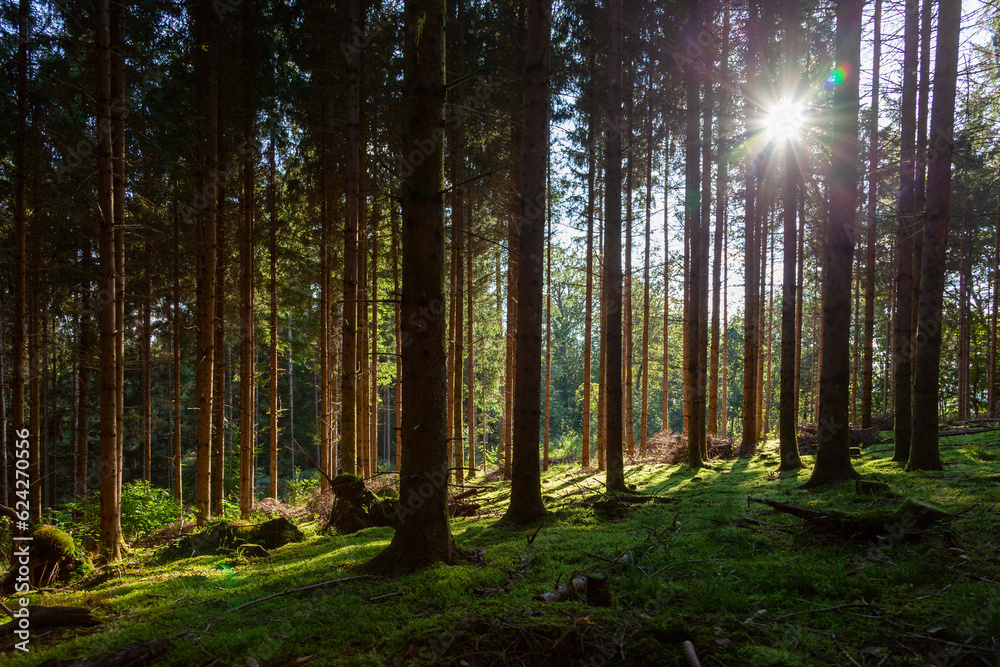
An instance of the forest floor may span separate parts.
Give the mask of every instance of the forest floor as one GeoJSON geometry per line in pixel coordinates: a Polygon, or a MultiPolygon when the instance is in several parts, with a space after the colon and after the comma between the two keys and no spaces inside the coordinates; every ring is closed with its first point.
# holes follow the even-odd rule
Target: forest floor
{"type": "Polygon", "coordinates": [[[170,559],[163,549],[133,548],[125,560],[60,589],[30,595],[35,604],[87,606],[103,624],[99,627],[40,631],[32,637],[31,654],[12,653],[13,638],[2,639],[3,661],[10,665],[108,664],[129,650],[153,656],[130,664],[271,666],[276,665],[683,665],[682,642],[691,641],[703,665],[1000,665],[1000,431],[943,438],[944,473],[906,473],[891,459],[891,444],[873,446],[853,462],[865,479],[885,482],[896,497],[860,495],[852,482],[816,491],[801,490],[814,457],[805,456],[806,470],[779,474],[775,442],[751,458],[716,460],[702,470],[643,461],[627,467],[627,480],[649,502],[621,502],[602,496],[601,473],[562,463],[543,474],[543,493],[550,512],[542,527],[495,528],[509,495],[509,483],[490,482],[465,501],[479,504],[478,516],[452,519],[452,532],[470,560],[460,566],[440,566],[399,580],[356,576],[351,567],[369,560],[390,542],[391,528],[370,528],[349,536],[323,534],[315,521],[301,523],[307,539],[273,550],[267,558],[249,559],[226,554],[170,559]],[[905,497],[934,504],[953,515],[916,535],[911,520],[885,518],[879,536],[867,538],[806,529],[802,520],[747,500],[751,496],[817,510],[890,518],[905,497]],[[547,603],[534,598],[580,574],[606,573],[612,592],[611,607],[591,606],[583,599],[547,603]],[[85,657],[97,661],[67,663],[54,661],[85,657]],[[339,579],[343,582],[292,590],[339,579]]]}

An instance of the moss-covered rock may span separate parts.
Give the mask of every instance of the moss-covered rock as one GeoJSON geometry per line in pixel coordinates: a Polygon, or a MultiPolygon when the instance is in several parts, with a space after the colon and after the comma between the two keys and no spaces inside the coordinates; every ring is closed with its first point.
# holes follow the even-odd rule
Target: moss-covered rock
{"type": "MultiPolygon", "coordinates": [[[[32,540],[29,547],[30,559],[28,582],[32,588],[47,586],[58,580],[65,580],[82,570],[91,571],[92,567],[86,555],[79,550],[71,535],[59,528],[46,524],[38,524],[31,529],[32,540]]],[[[20,568],[12,568],[0,583],[0,593],[8,594],[14,591],[20,568]]]]}
{"type": "Polygon", "coordinates": [[[170,553],[182,556],[193,556],[211,553],[227,553],[236,551],[245,545],[258,545],[269,551],[289,543],[302,541],[305,535],[288,519],[279,517],[259,524],[222,521],[211,524],[200,531],[180,540],[173,545],[170,553]]]}
{"type": "Polygon", "coordinates": [[[331,483],[334,500],[331,510],[327,528],[341,534],[351,534],[369,527],[382,526],[395,526],[398,500],[392,496],[379,498],[368,489],[362,480],[353,475],[341,474],[334,478],[331,483]]]}

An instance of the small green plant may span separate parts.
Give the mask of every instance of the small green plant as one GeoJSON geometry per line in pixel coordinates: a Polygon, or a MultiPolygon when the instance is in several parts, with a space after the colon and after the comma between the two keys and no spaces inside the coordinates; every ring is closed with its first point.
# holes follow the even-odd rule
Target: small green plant
{"type": "Polygon", "coordinates": [[[306,503],[314,494],[319,487],[319,481],[314,471],[310,471],[303,473],[300,468],[296,468],[294,476],[292,480],[288,482],[285,502],[291,505],[301,505],[306,503]]]}
{"type": "MultiPolygon", "coordinates": [[[[170,491],[166,489],[152,486],[144,480],[135,480],[124,485],[122,489],[121,512],[121,524],[123,536],[127,541],[149,535],[161,528],[174,523],[183,512],[183,507],[174,500],[170,491]]],[[[83,518],[77,521],[77,533],[97,537],[99,533],[100,505],[100,491],[94,491],[80,501],[67,503],[61,508],[63,513],[75,512],[83,518]]]]}

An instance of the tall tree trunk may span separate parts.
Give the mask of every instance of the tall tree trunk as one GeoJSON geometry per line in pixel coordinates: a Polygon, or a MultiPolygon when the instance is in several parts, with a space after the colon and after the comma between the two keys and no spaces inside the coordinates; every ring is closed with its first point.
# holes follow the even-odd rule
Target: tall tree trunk
{"type": "MultiPolygon", "coordinates": [[[[357,371],[358,261],[360,192],[359,188],[360,170],[359,144],[358,140],[360,119],[359,55],[354,51],[347,57],[346,114],[346,148],[345,171],[346,193],[346,218],[344,223],[343,284],[343,310],[341,400],[341,456],[343,473],[355,474],[359,471],[356,453],[358,444],[357,429],[357,371]]],[[[362,34],[360,26],[361,16],[359,0],[348,0],[348,28],[351,34],[362,34]]],[[[403,165],[409,169],[413,165],[403,165]]]]}
{"type": "Polygon", "coordinates": [[[829,220],[826,238],[826,264],[823,283],[823,363],[821,369],[818,429],[818,447],[815,466],[807,486],[812,487],[858,476],[851,464],[849,450],[849,374],[850,370],[849,343],[851,305],[850,298],[851,274],[857,204],[859,84],[861,31],[863,0],[838,0],[836,7],[837,25],[837,52],[845,75],[834,91],[833,109],[834,127],[833,145],[838,147],[832,157],[829,181],[829,220]]]}
{"type": "MultiPolygon", "coordinates": [[[[697,287],[698,309],[698,331],[697,358],[700,401],[698,412],[700,420],[698,428],[702,461],[708,460],[707,437],[707,413],[708,395],[709,319],[708,315],[709,295],[709,265],[711,214],[711,192],[712,120],[714,101],[714,93],[709,77],[705,78],[702,111],[703,126],[701,148],[701,190],[698,246],[700,258],[697,287]]],[[[714,60],[714,54],[710,49],[709,61],[714,60]]],[[[710,17],[705,24],[712,22],[710,17]]]]}
{"type": "MultiPolygon", "coordinates": [[[[225,478],[225,470],[227,431],[226,426],[227,394],[226,390],[229,361],[226,349],[227,324],[226,317],[226,277],[228,272],[229,252],[229,231],[227,225],[228,206],[226,183],[219,183],[216,219],[217,249],[215,292],[214,347],[216,351],[213,373],[211,499],[211,509],[213,516],[220,517],[224,516],[226,491],[225,478]]],[[[220,128],[224,126],[220,116],[220,128]]]]}
{"type": "MultiPolygon", "coordinates": [[[[651,216],[653,204],[652,185],[653,155],[653,127],[651,106],[647,104],[646,115],[646,163],[645,178],[646,184],[643,275],[643,310],[642,333],[641,376],[640,437],[639,445],[641,454],[645,454],[647,445],[648,435],[649,366],[650,304],[650,289],[651,216]]],[[[652,93],[652,77],[647,73],[647,95],[652,93]]]]}
{"type": "MultiPolygon", "coordinates": [[[[329,194],[329,162],[328,147],[324,144],[321,149],[320,180],[320,234],[319,263],[320,267],[319,286],[320,291],[319,320],[320,422],[318,426],[320,451],[319,464],[321,469],[320,480],[321,493],[328,490],[330,485],[331,460],[330,423],[332,416],[330,411],[331,379],[331,311],[332,271],[331,252],[332,238],[330,215],[331,198],[329,194]]],[[[349,306],[345,301],[344,305],[345,311],[349,306]]],[[[349,307],[358,308],[355,303],[349,307]]],[[[325,99],[324,106],[330,101],[325,99]]]]}
{"type": "Polygon", "coordinates": [[[895,442],[893,460],[899,462],[908,461],[912,431],[911,412],[912,366],[913,359],[912,328],[914,285],[913,263],[914,183],[914,138],[916,127],[918,24],[918,0],[906,0],[904,26],[903,81],[901,105],[901,127],[899,217],[896,239],[896,303],[893,354],[895,362],[893,376],[895,442]]]}
{"type": "Polygon", "coordinates": [[[928,151],[927,206],[924,231],[914,372],[913,413],[913,436],[906,470],[941,470],[938,436],[939,405],[938,401],[945,258],[951,193],[951,179],[957,66],[961,12],[961,0],[942,0],[939,12],[930,136],[928,151]]]}
{"type": "MultiPolygon", "coordinates": [[[[800,347],[796,332],[796,310],[798,299],[796,281],[797,237],[796,215],[798,208],[798,186],[800,178],[793,144],[789,137],[783,146],[785,175],[782,195],[783,237],[781,327],[781,352],[779,406],[779,447],[780,459],[779,470],[795,470],[802,466],[798,450],[796,430],[796,353],[800,347]]],[[[785,37],[786,43],[785,64],[796,83],[796,93],[798,86],[798,42],[799,0],[788,0],[785,21],[785,37]]]]}
{"type": "Polygon", "coordinates": [[[527,43],[525,72],[523,148],[521,166],[521,208],[519,238],[517,329],[511,499],[502,521],[517,524],[531,523],[545,514],[541,495],[539,462],[542,304],[544,281],[543,263],[545,236],[546,169],[548,161],[548,122],[549,92],[548,68],[552,0],[531,0],[527,6],[527,43]]]}
{"type": "Polygon", "coordinates": [[[143,389],[142,393],[143,409],[143,462],[144,466],[143,477],[147,483],[152,484],[152,407],[151,384],[152,369],[151,350],[151,313],[152,307],[151,284],[151,273],[152,257],[150,240],[147,236],[145,243],[145,270],[143,310],[143,389]]]}
{"type": "Polygon", "coordinates": [[[874,32],[871,115],[869,121],[869,158],[866,257],[866,272],[864,318],[864,348],[862,390],[861,428],[866,429],[872,426],[873,360],[875,334],[874,323],[875,281],[876,277],[875,264],[876,258],[875,249],[877,242],[877,211],[879,144],[878,134],[882,0],[875,0],[873,24],[874,32]]]}
{"type": "Polygon", "coordinates": [[[625,237],[623,279],[623,351],[624,365],[622,369],[623,383],[623,409],[624,429],[627,453],[630,457],[634,456],[633,405],[633,369],[634,357],[633,348],[632,267],[632,239],[634,172],[635,154],[632,128],[634,116],[634,67],[629,65],[626,71],[627,81],[624,93],[627,104],[627,120],[623,128],[625,145],[627,148],[625,186],[625,237]]]}
{"type": "Polygon", "coordinates": [[[397,473],[400,469],[402,454],[402,364],[402,332],[400,271],[398,245],[399,234],[397,230],[397,210],[395,201],[390,200],[391,212],[391,245],[395,308],[395,333],[396,369],[395,396],[395,417],[396,455],[395,464],[397,473]]]}
{"type": "Polygon", "coordinates": [[[802,417],[800,410],[800,400],[802,365],[802,337],[804,318],[803,312],[804,302],[804,269],[805,257],[804,248],[805,226],[805,203],[806,195],[804,188],[798,200],[797,268],[795,318],[795,360],[793,425],[793,429],[802,417]]]}
{"type": "Polygon", "coordinates": [[[766,368],[763,381],[765,386],[762,394],[761,403],[763,414],[763,430],[766,435],[770,433],[770,423],[772,388],[772,374],[774,319],[774,279],[775,237],[772,233],[770,237],[769,268],[769,290],[767,298],[767,317],[768,343],[766,357],[766,368]]]}
{"type": "Polygon", "coordinates": [[[26,142],[28,122],[27,97],[28,55],[28,29],[30,18],[30,0],[19,0],[18,7],[17,94],[17,129],[15,141],[15,203],[14,207],[15,229],[15,251],[14,310],[12,338],[12,413],[11,417],[13,433],[17,448],[23,440],[37,437],[37,433],[24,435],[25,421],[25,383],[26,311],[26,232],[27,225],[26,206],[26,187],[27,175],[26,142]]]}
{"type": "Polygon", "coordinates": [[[240,509],[242,517],[247,517],[253,508],[254,498],[256,418],[254,287],[255,264],[254,260],[255,242],[254,228],[255,208],[255,114],[253,76],[253,3],[245,2],[243,6],[243,84],[244,100],[241,156],[242,190],[241,204],[242,222],[240,251],[241,273],[240,321],[241,327],[240,378],[240,509]]]}
{"type": "Polygon", "coordinates": [[[998,351],[998,313],[1000,313],[1000,187],[998,188],[996,232],[994,244],[993,275],[992,286],[992,306],[989,320],[990,334],[990,347],[988,367],[988,414],[994,418],[998,416],[997,402],[1000,395],[1000,384],[997,373],[998,351]]]}
{"type": "MultiPolygon", "coordinates": [[[[542,470],[547,471],[549,464],[551,384],[551,347],[552,343],[551,324],[552,256],[552,213],[553,201],[551,183],[551,152],[547,150],[546,179],[546,200],[547,212],[546,219],[547,229],[545,235],[546,246],[545,307],[546,314],[545,371],[544,425],[542,470]]],[[[471,381],[468,395],[472,395],[471,381]]],[[[470,341],[470,368],[471,364],[471,339],[470,341]]],[[[470,424],[474,421],[470,411],[470,424]]],[[[470,274],[470,289],[472,283],[470,274]]]]}
{"type": "MultiPolygon", "coordinates": [[[[743,418],[740,451],[744,456],[755,452],[757,441],[756,397],[759,321],[754,315],[759,310],[759,259],[756,251],[759,244],[759,218],[757,196],[757,160],[751,156],[745,164],[745,213],[744,304],[744,371],[743,394],[743,418]]],[[[751,85],[757,80],[760,57],[757,36],[757,28],[759,7],[756,0],[749,0],[748,8],[747,41],[748,46],[746,79],[751,85]]],[[[757,112],[752,97],[746,96],[745,101],[747,118],[753,118],[757,112]]]]}
{"type": "MultiPolygon", "coordinates": [[[[716,212],[712,278],[712,315],[709,372],[708,433],[713,435],[718,433],[719,411],[719,386],[720,300],[725,298],[720,292],[720,283],[722,266],[722,249],[725,232],[725,216],[728,203],[727,193],[728,185],[728,154],[725,141],[730,131],[728,115],[729,109],[729,98],[724,89],[720,87],[717,100],[719,120],[719,134],[718,161],[716,187],[716,212]]],[[[723,19],[721,63],[720,79],[724,80],[728,79],[730,14],[728,7],[724,11],[723,19]]]]}
{"type": "Polygon", "coordinates": [[[405,401],[404,430],[407,434],[400,477],[400,523],[388,548],[367,565],[369,570],[387,573],[401,573],[423,568],[438,562],[452,563],[457,555],[449,525],[446,480],[445,406],[447,398],[445,346],[445,323],[441,317],[428,318],[420,313],[439,312],[444,300],[443,148],[434,138],[443,132],[444,80],[444,3],[439,0],[407,0],[404,7],[404,96],[409,102],[403,112],[403,156],[430,146],[430,152],[424,162],[403,179],[401,200],[403,213],[403,322],[421,322],[420,326],[408,329],[403,362],[405,401]]]}
{"type": "Polygon", "coordinates": [[[269,166],[268,179],[269,241],[270,278],[269,287],[269,439],[269,497],[277,499],[278,490],[278,359],[277,336],[277,243],[276,239],[278,222],[277,215],[277,195],[275,150],[276,134],[272,128],[269,144],[268,159],[269,166]]]}
{"type": "Polygon", "coordinates": [[[213,194],[218,188],[218,27],[214,13],[208,3],[192,1],[192,12],[195,18],[196,38],[205,48],[196,50],[196,76],[201,88],[200,101],[201,191],[204,205],[199,212],[199,267],[197,273],[196,315],[197,345],[195,388],[197,405],[196,422],[196,517],[198,526],[204,525],[209,515],[211,483],[211,426],[215,356],[214,331],[217,234],[217,201],[213,194]]]}
{"type": "MultiPolygon", "coordinates": [[[[38,170],[38,161],[34,162],[32,182],[32,199],[30,288],[28,326],[28,347],[30,422],[29,433],[29,472],[31,484],[29,498],[31,523],[38,523],[41,518],[45,495],[44,491],[50,482],[43,473],[45,441],[42,397],[41,392],[43,378],[40,372],[40,359],[42,351],[41,333],[42,329],[41,276],[43,272],[43,262],[42,247],[45,229],[40,203],[40,180],[38,170]]],[[[33,104],[32,115],[33,134],[38,137],[38,118],[33,104]]],[[[35,140],[36,152],[40,147],[40,141],[35,140]]]]}
{"type": "MultiPolygon", "coordinates": [[[[475,436],[475,398],[474,394],[475,366],[474,343],[475,334],[474,305],[474,288],[475,282],[473,270],[473,251],[471,229],[469,237],[466,255],[466,271],[468,284],[467,297],[467,309],[466,344],[468,352],[467,372],[468,376],[467,380],[468,458],[468,478],[472,479],[476,473],[475,436]]],[[[469,223],[471,228],[472,218],[470,214],[469,223]]]]}
{"type": "Polygon", "coordinates": [[[516,381],[516,368],[517,318],[519,258],[515,249],[519,247],[518,226],[512,216],[508,221],[508,251],[506,308],[507,352],[505,377],[503,447],[503,479],[510,479],[512,474],[511,465],[511,443],[514,427],[514,393],[516,381]]]}
{"type": "Polygon", "coordinates": [[[670,241],[669,218],[670,160],[672,156],[670,130],[668,125],[666,132],[664,151],[664,305],[663,320],[662,397],[661,416],[662,430],[666,433],[670,433],[669,405],[669,381],[670,377],[669,356],[669,329],[670,307],[670,253],[669,249],[670,241]]]}
{"type": "Polygon", "coordinates": [[[86,495],[88,488],[88,474],[89,442],[88,433],[90,417],[90,381],[92,360],[91,315],[93,302],[91,270],[91,246],[89,237],[82,233],[82,257],[81,262],[83,306],[80,317],[80,331],[78,351],[79,381],[78,394],[78,411],[76,441],[76,464],[74,495],[77,499],[86,495]]]}
{"type": "Polygon", "coordinates": [[[594,248],[594,226],[596,159],[596,126],[597,122],[596,99],[596,61],[592,45],[588,61],[590,104],[587,133],[587,212],[586,273],[583,355],[584,353],[583,386],[582,449],[581,464],[584,468],[589,467],[591,443],[592,359],[594,248]]]}
{"type": "Polygon", "coordinates": [[[183,502],[182,466],[181,399],[181,368],[180,361],[181,327],[179,266],[180,246],[179,238],[180,226],[180,217],[178,213],[177,185],[175,180],[174,187],[173,263],[172,320],[173,328],[172,351],[173,360],[172,369],[173,400],[172,457],[173,492],[174,500],[179,504],[183,502]]]}
{"type": "MultiPolygon", "coordinates": [[[[721,436],[727,439],[728,425],[728,321],[728,298],[723,298],[723,322],[722,351],[722,372],[721,411],[722,415],[721,436]]],[[[723,295],[728,295],[728,228],[726,223],[724,234],[724,247],[723,251],[725,259],[723,275],[723,295]]]]}
{"type": "MultiPolygon", "coordinates": [[[[116,364],[117,349],[116,337],[115,227],[113,190],[112,137],[107,131],[99,134],[97,158],[98,164],[98,205],[100,213],[99,238],[100,280],[100,359],[101,363],[100,400],[101,501],[100,530],[102,550],[111,562],[121,559],[121,539],[120,506],[117,501],[116,488],[117,479],[116,364]]],[[[111,127],[111,65],[109,0],[97,0],[95,44],[97,60],[97,113],[98,127],[111,127]]]]}
{"type": "Polygon", "coordinates": [[[120,506],[121,498],[122,478],[124,467],[124,385],[125,357],[125,264],[125,113],[126,109],[125,64],[125,0],[112,0],[110,7],[111,90],[112,102],[111,109],[113,164],[113,187],[115,232],[116,328],[117,353],[116,358],[116,421],[117,457],[115,492],[116,500],[120,506]]]}
{"type": "MultiPolygon", "coordinates": [[[[686,83],[686,125],[687,129],[685,167],[685,233],[689,250],[689,260],[685,283],[687,287],[687,311],[685,319],[685,337],[686,345],[684,382],[685,386],[685,400],[689,417],[687,428],[688,442],[688,460],[691,467],[700,467],[703,463],[704,416],[700,409],[704,406],[705,388],[698,375],[703,371],[699,353],[701,337],[701,305],[700,290],[702,262],[706,260],[702,253],[701,214],[700,122],[701,113],[700,82],[695,64],[691,62],[685,71],[686,83]]],[[[692,3],[688,26],[690,34],[697,34],[701,27],[700,22],[701,15],[697,6],[692,3]]]]}
{"type": "Polygon", "coordinates": [[[607,468],[606,487],[612,491],[625,491],[622,449],[623,434],[622,393],[622,378],[619,370],[622,366],[622,271],[621,262],[622,116],[621,83],[622,53],[622,0],[609,0],[608,102],[607,107],[606,162],[604,252],[604,280],[603,299],[606,315],[606,327],[602,337],[602,347],[607,346],[606,359],[606,452],[607,468]]]}

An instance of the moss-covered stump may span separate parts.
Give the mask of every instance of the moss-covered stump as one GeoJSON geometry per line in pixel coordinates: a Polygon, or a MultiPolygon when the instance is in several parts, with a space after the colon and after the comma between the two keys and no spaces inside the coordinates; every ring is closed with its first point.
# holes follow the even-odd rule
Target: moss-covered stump
{"type": "Polygon", "coordinates": [[[384,526],[395,526],[397,521],[397,500],[390,494],[384,498],[380,498],[373,494],[358,477],[348,474],[340,474],[332,480],[331,489],[334,497],[327,528],[341,534],[351,534],[369,527],[384,526]]]}
{"type": "Polygon", "coordinates": [[[89,559],[79,554],[73,539],[68,533],[54,526],[40,523],[31,529],[31,542],[19,542],[14,544],[13,551],[12,567],[0,582],[0,594],[7,595],[13,593],[17,584],[24,573],[21,568],[19,549],[27,548],[30,560],[28,566],[27,581],[32,588],[48,586],[59,580],[65,580],[82,567],[90,567],[89,559]]]}
{"type": "Polygon", "coordinates": [[[258,545],[269,551],[289,543],[302,541],[305,535],[288,519],[279,517],[260,524],[252,524],[222,521],[209,525],[202,530],[175,543],[171,551],[184,556],[195,556],[204,554],[236,551],[245,545],[258,545]]]}

